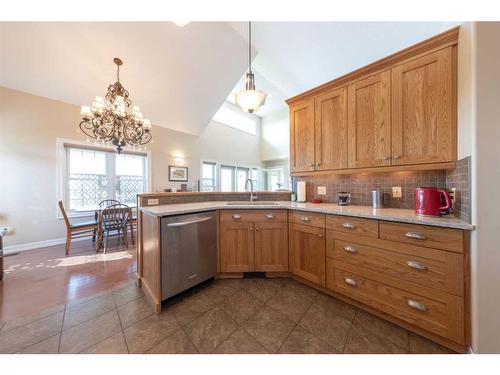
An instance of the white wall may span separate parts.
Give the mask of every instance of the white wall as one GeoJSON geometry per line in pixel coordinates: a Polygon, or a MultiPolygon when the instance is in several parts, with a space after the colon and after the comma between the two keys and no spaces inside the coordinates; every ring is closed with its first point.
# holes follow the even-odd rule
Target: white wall
{"type": "Polygon", "coordinates": [[[275,112],[261,119],[261,147],[260,154],[263,161],[289,158],[289,113],[287,108],[275,112]]]}
{"type": "Polygon", "coordinates": [[[500,295],[498,289],[500,285],[500,226],[498,218],[500,207],[500,195],[498,191],[500,179],[500,52],[498,45],[500,41],[500,22],[479,22],[472,29],[472,43],[474,74],[471,88],[474,92],[475,102],[471,108],[475,108],[471,122],[473,129],[472,142],[472,220],[477,229],[472,234],[471,250],[472,254],[472,279],[473,351],[480,353],[500,353],[500,295]]]}
{"type": "MultiPolygon", "coordinates": [[[[56,138],[84,140],[84,135],[76,133],[80,119],[79,108],[73,105],[5,88],[0,86],[0,225],[14,228],[14,233],[5,237],[3,246],[9,246],[61,238],[65,235],[64,221],[57,219],[56,138]]],[[[151,191],[157,191],[169,187],[179,187],[179,183],[169,183],[168,178],[168,165],[175,165],[175,156],[184,156],[181,164],[189,167],[189,184],[195,184],[199,177],[201,159],[219,160],[234,164],[260,166],[260,133],[255,136],[218,124],[210,123],[203,134],[199,137],[155,126],[152,130],[154,143],[148,145],[152,158],[152,182],[151,191]]]]}

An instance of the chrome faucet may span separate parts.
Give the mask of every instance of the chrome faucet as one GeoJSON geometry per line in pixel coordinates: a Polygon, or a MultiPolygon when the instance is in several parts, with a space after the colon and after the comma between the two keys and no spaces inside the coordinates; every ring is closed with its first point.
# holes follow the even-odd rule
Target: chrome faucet
{"type": "Polygon", "coordinates": [[[245,186],[245,190],[248,190],[248,185],[250,182],[250,203],[259,198],[255,195],[254,196],[253,185],[253,180],[249,178],[246,181],[245,186]]]}

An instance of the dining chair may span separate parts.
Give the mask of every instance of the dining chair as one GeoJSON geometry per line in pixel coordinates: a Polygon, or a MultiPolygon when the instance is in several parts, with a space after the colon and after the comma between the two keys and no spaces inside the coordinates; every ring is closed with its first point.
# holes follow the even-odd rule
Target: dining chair
{"type": "Polygon", "coordinates": [[[66,226],[66,240],[65,251],[67,256],[70,253],[71,241],[73,239],[85,237],[95,236],[98,224],[96,220],[91,221],[87,221],[75,223],[71,223],[68,217],[62,201],[60,200],[58,203],[61,212],[66,226]]]}
{"type": "MultiPolygon", "coordinates": [[[[103,236],[105,233],[104,248],[103,252],[106,253],[109,234],[112,231],[117,231],[118,239],[119,242],[120,232],[123,236],[123,243],[128,247],[127,228],[131,214],[131,210],[129,206],[122,204],[112,204],[102,210],[99,216],[99,226],[103,236]]],[[[103,241],[100,239],[100,243],[103,241]]]]}
{"type": "MultiPolygon", "coordinates": [[[[94,216],[97,223],[99,220],[99,215],[102,210],[104,208],[114,204],[119,204],[121,203],[117,200],[113,199],[104,199],[98,203],[98,208],[95,212],[95,214],[94,216]]],[[[93,242],[95,242],[98,229],[94,232],[94,234],[92,238],[93,242]]]]}

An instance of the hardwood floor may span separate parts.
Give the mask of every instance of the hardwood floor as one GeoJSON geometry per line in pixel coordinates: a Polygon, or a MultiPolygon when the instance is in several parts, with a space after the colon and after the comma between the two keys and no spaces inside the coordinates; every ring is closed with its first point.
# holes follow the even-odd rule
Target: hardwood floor
{"type": "Polygon", "coordinates": [[[127,281],[134,280],[137,266],[135,249],[130,240],[128,249],[122,244],[118,245],[117,239],[113,238],[109,242],[107,254],[95,253],[94,246],[90,239],[72,243],[71,255],[65,256],[64,245],[60,245],[23,252],[14,256],[5,257],[5,270],[4,279],[0,283],[0,322],[34,313],[49,308],[60,305],[104,291],[114,288],[127,281]]]}

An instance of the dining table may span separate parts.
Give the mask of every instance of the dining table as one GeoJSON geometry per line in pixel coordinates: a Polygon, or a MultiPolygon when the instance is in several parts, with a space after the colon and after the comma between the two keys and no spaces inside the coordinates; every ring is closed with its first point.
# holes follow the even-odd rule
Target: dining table
{"type": "MultiPolygon", "coordinates": [[[[101,221],[101,217],[102,211],[107,207],[102,207],[104,208],[99,208],[95,210],[94,217],[97,223],[96,244],[96,251],[98,251],[102,248],[103,244],[103,230],[101,221]]],[[[137,221],[137,214],[134,215],[134,208],[129,206],[129,217],[127,225],[130,229],[131,234],[132,244],[135,245],[134,230],[134,226],[137,221]]]]}

